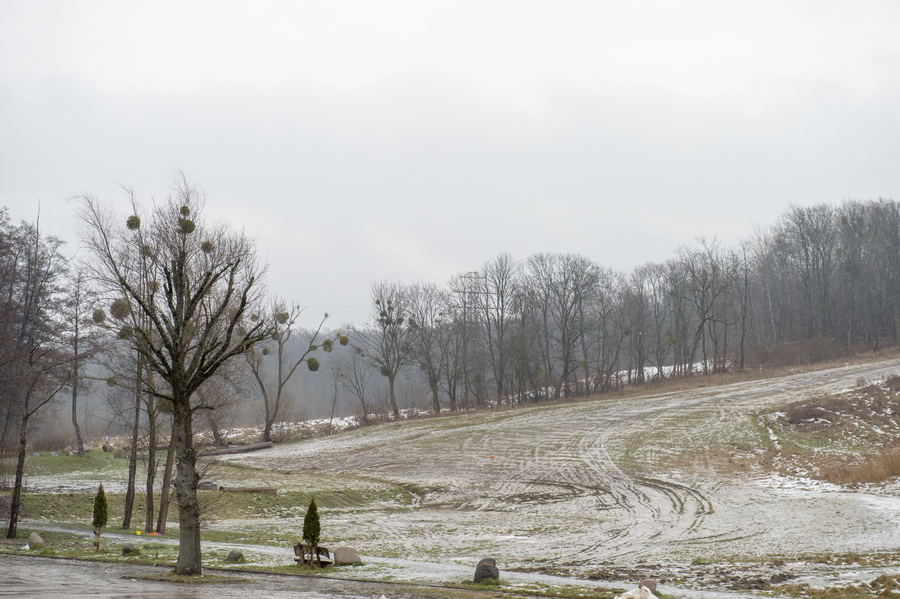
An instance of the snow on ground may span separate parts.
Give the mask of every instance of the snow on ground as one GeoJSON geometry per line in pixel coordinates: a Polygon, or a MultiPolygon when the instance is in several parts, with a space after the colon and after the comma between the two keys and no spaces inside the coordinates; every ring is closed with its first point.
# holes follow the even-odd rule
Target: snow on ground
{"type": "MultiPolygon", "coordinates": [[[[836,392],[860,377],[882,378],[896,369],[895,362],[830,370],[826,378],[821,372],[639,398],[617,399],[392,423],[256,452],[222,457],[222,461],[283,473],[278,483],[289,489],[295,472],[327,477],[355,477],[377,484],[402,484],[425,491],[416,503],[327,512],[322,525],[330,537],[357,547],[363,553],[439,562],[466,561],[493,554],[510,568],[559,568],[579,574],[605,563],[689,563],[712,559],[797,558],[828,554],[897,551],[900,547],[900,502],[896,489],[872,487],[852,491],[806,479],[778,476],[718,475],[699,458],[688,467],[672,468],[672,459],[687,452],[740,440],[751,414],[801,398],[836,392]]],[[[280,519],[255,525],[302,527],[302,522],[280,519]]]]}
{"type": "MultiPolygon", "coordinates": [[[[762,452],[779,453],[778,427],[758,415],[780,419],[779,407],[801,399],[834,395],[861,378],[881,380],[897,370],[896,362],[886,362],[770,379],[632,398],[606,398],[596,401],[386,423],[254,452],[218,457],[223,464],[235,466],[225,474],[249,486],[277,485],[281,490],[366,492],[384,499],[347,507],[320,509],[324,544],[354,546],[366,557],[371,576],[437,582],[455,581],[483,557],[495,557],[502,569],[598,577],[607,568],[637,579],[667,571],[669,579],[712,577],[715,563],[756,562],[753,576],[801,575],[814,582],[862,576],[875,570],[815,565],[816,556],[900,552],[900,488],[895,484],[867,485],[849,489],[800,476],[740,469],[745,456],[760,460],[762,452]],[[729,447],[734,470],[726,473],[711,457],[729,447]],[[774,449],[758,449],[759,442],[771,442],[774,449]],[[764,431],[753,430],[753,422],[763,425],[764,431]]],[[[302,511],[257,519],[209,524],[211,529],[265,531],[302,530],[302,511]]],[[[275,558],[261,551],[260,564],[275,558]]]]}

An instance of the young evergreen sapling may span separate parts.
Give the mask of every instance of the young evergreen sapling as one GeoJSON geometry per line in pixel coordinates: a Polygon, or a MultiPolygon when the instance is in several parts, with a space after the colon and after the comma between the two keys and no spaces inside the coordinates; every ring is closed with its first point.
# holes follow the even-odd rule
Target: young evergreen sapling
{"type": "Polygon", "coordinates": [[[100,546],[101,531],[106,525],[108,521],[108,507],[105,492],[101,482],[94,500],[92,526],[97,537],[96,544],[96,551],[99,552],[100,546]]]}

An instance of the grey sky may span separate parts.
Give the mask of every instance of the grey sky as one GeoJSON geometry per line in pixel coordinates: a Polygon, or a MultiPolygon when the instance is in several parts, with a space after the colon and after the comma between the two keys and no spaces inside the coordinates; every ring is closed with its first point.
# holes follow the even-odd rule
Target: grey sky
{"type": "Polygon", "coordinates": [[[208,192],[207,216],[246,229],[270,264],[270,291],[308,307],[310,317],[330,310],[333,325],[365,319],[371,280],[445,281],[454,273],[473,270],[505,250],[522,259],[535,252],[579,252],[617,270],[668,259],[679,246],[701,235],[732,244],[772,221],[789,205],[882,197],[900,199],[900,4],[893,2],[246,2],[0,2],[0,205],[8,205],[14,219],[34,220],[41,201],[43,228],[76,244],[74,211],[67,198],[84,191],[125,204],[117,183],[129,184],[145,200],[165,197],[174,169],[181,169],[208,192]]]}

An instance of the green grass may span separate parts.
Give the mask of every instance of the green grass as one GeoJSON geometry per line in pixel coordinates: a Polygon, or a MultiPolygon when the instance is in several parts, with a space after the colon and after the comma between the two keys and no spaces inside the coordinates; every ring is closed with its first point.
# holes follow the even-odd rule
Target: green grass
{"type": "Polygon", "coordinates": [[[30,454],[25,459],[25,475],[30,476],[82,473],[104,474],[123,473],[127,472],[128,459],[115,459],[112,453],[99,451],[92,451],[82,455],[76,454],[69,456],[62,454],[53,457],[49,452],[42,452],[38,458],[30,454]]]}

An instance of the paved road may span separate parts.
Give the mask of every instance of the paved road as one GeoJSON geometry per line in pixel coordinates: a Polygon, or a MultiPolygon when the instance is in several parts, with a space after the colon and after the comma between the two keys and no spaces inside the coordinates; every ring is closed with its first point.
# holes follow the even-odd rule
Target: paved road
{"type": "MultiPolygon", "coordinates": [[[[234,574],[235,580],[244,580],[227,584],[185,584],[155,581],[146,578],[164,574],[166,570],[152,566],[126,565],[0,554],[0,596],[21,599],[79,599],[83,598],[102,599],[276,599],[289,598],[320,599],[341,597],[366,599],[380,596],[422,598],[434,597],[426,589],[411,592],[407,587],[394,587],[377,583],[365,583],[296,576],[234,574]]],[[[207,570],[207,574],[222,575],[207,570]]]]}

